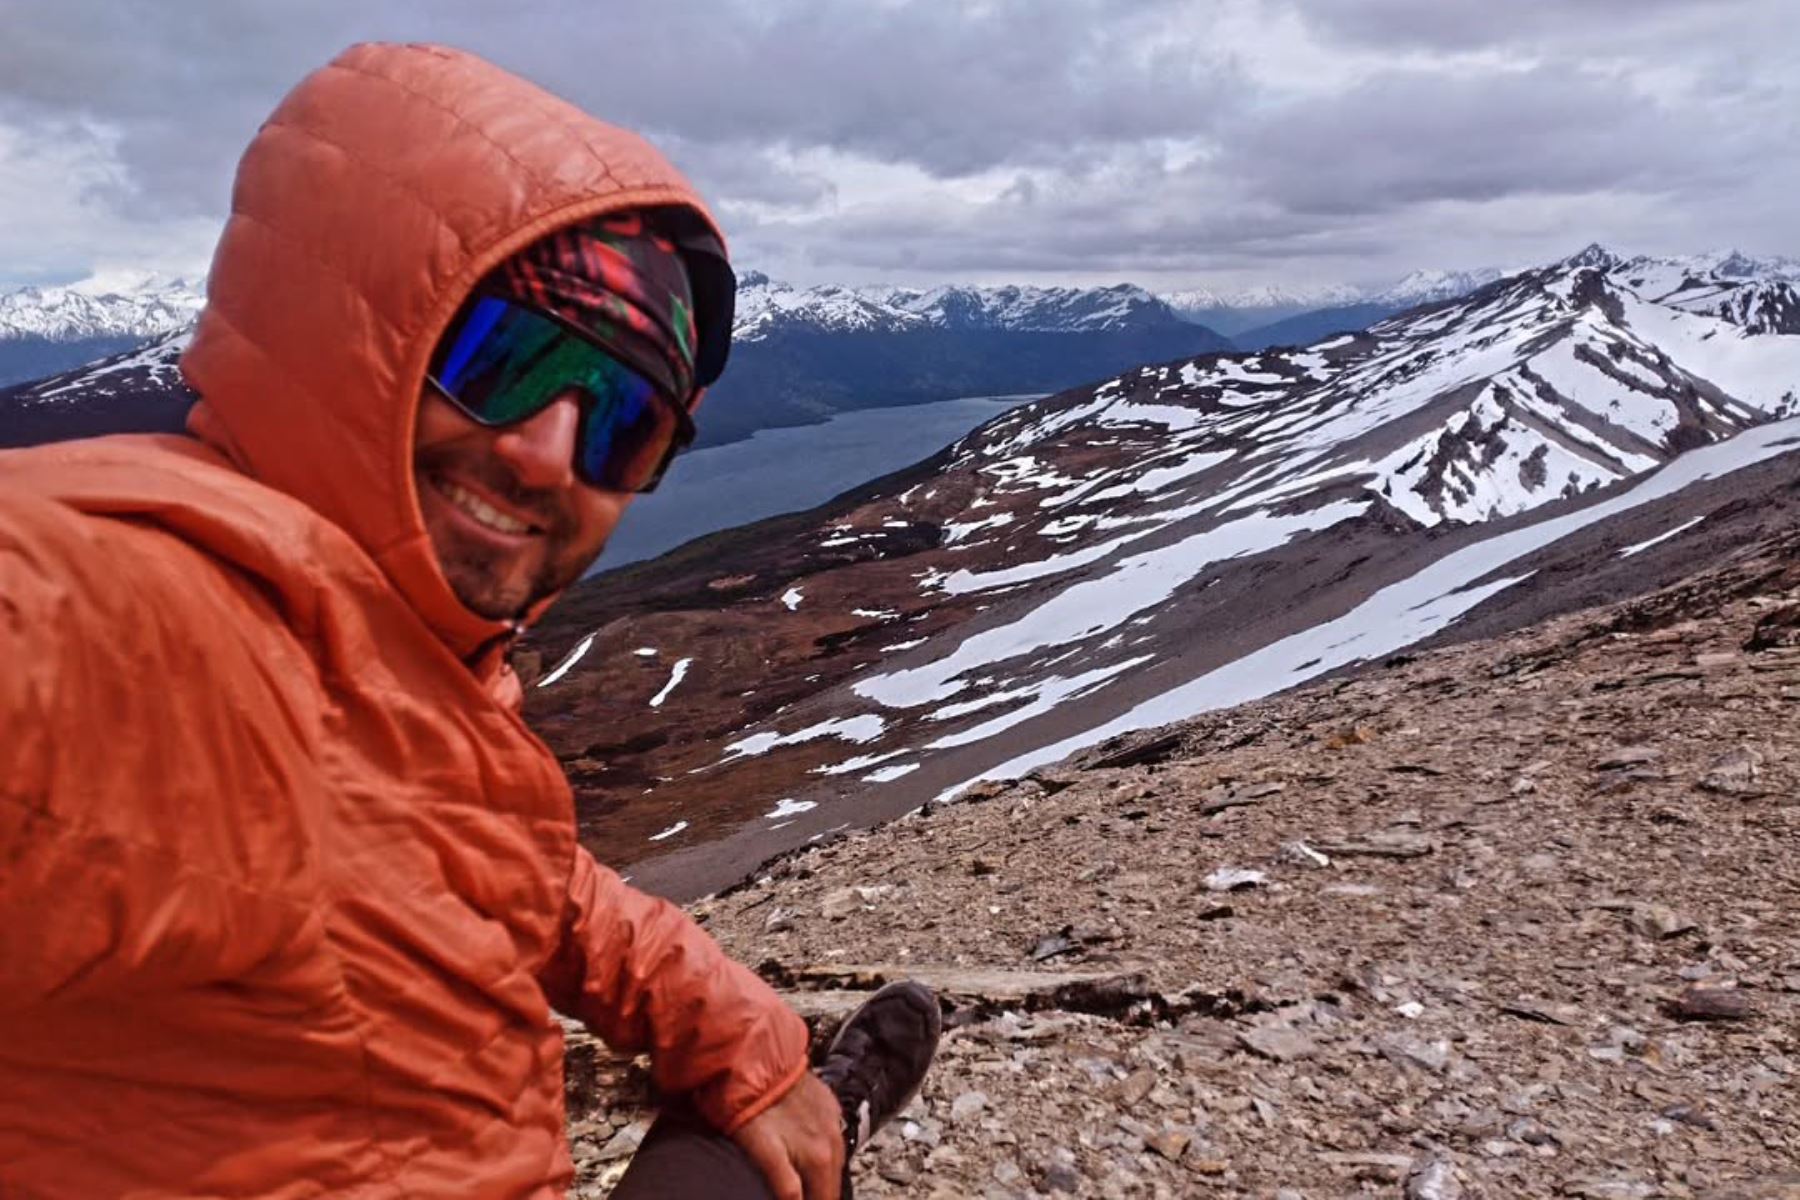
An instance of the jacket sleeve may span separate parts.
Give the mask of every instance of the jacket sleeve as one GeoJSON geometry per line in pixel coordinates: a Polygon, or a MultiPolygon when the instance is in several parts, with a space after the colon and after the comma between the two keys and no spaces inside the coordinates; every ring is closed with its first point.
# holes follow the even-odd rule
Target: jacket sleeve
{"type": "Polygon", "coordinates": [[[249,745],[243,723],[267,718],[268,689],[220,667],[246,658],[224,615],[233,609],[230,584],[168,538],[127,522],[84,519],[57,505],[0,487],[0,1026],[34,1005],[137,994],[251,974],[308,919],[307,908],[283,888],[291,873],[255,849],[278,831],[291,835],[291,803],[279,806],[269,773],[287,765],[282,727],[253,732],[262,744],[249,745]]]}
{"type": "Polygon", "coordinates": [[[779,1099],[807,1070],[808,1031],[803,1021],[756,975],[727,956],[715,941],[676,906],[631,888],[578,847],[571,880],[562,947],[541,977],[553,1006],[582,1022],[614,1049],[650,1052],[657,1085],[669,1093],[690,1093],[703,1116],[723,1133],[732,1133],[779,1099]]]}

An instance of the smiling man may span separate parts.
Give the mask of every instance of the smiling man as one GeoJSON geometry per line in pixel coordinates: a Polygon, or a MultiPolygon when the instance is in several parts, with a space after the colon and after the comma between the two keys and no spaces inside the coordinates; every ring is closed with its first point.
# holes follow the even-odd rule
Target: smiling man
{"type": "Polygon", "coordinates": [[[728,349],[732,278],[721,242],[689,212],[671,207],[607,216],[564,229],[518,253],[479,283],[444,335],[429,366],[415,442],[415,480],[424,524],[448,582],[468,609],[491,619],[510,620],[574,582],[599,553],[632,495],[655,485],[673,454],[694,438],[688,399],[721,371],[728,349]],[[695,280],[707,308],[705,342],[696,326],[695,280]]]}
{"type": "Polygon", "coordinates": [[[838,1196],[843,1158],[917,1089],[938,1037],[936,1002],[910,984],[884,990],[848,1023],[814,1075],[801,1020],[673,906],[631,890],[576,842],[570,791],[553,756],[519,721],[510,644],[597,555],[635,493],[652,486],[692,431],[692,413],[728,351],[732,281],[717,227],[689,186],[650,146],[471,56],[437,47],[357,46],[299,84],[261,129],[242,161],[184,376],[198,395],[185,435],[120,435],[0,454],[0,1195],[31,1197],[550,1196],[573,1178],[563,1130],[561,1011],[620,1049],[647,1051],[676,1112],[658,1122],[616,1196],[838,1196]]]}

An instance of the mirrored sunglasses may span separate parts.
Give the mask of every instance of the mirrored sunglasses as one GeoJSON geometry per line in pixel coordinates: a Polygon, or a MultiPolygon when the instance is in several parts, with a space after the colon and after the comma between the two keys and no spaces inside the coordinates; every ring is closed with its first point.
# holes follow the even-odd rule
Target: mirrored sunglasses
{"type": "Polygon", "coordinates": [[[651,381],[601,348],[591,337],[560,317],[496,295],[481,295],[463,309],[439,343],[429,370],[428,382],[472,420],[492,428],[526,421],[574,390],[581,414],[574,452],[574,470],[585,482],[605,490],[645,493],[655,488],[675,454],[692,442],[696,429],[686,408],[660,392],[651,381]]]}

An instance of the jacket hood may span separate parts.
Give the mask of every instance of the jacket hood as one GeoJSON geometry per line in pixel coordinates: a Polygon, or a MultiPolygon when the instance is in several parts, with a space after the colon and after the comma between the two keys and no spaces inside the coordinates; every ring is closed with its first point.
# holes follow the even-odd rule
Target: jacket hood
{"type": "Polygon", "coordinates": [[[253,478],[294,497],[349,533],[420,616],[460,658],[508,633],[509,625],[478,616],[460,603],[440,570],[420,513],[412,466],[415,419],[429,358],[438,339],[476,282],[510,255],[556,228],[602,214],[640,207],[685,207],[717,234],[717,226],[687,181],[649,144],[472,55],[440,46],[368,44],[354,46],[298,84],[261,128],[240,162],[227,221],[208,276],[207,302],[180,368],[201,399],[189,415],[189,429],[253,478]]]}

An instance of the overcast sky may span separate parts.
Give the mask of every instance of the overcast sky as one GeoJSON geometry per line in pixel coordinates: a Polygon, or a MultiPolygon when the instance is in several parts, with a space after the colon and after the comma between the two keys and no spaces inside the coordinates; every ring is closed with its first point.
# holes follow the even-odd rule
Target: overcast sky
{"type": "Polygon", "coordinates": [[[1387,282],[1411,269],[1541,262],[1596,240],[1626,251],[1680,253],[1735,246],[1755,254],[1800,253],[1800,21],[1794,0],[641,0],[170,0],[0,0],[0,286],[70,281],[102,268],[202,271],[223,214],[234,161],[262,117],[298,78],[353,40],[439,40],[479,52],[658,142],[716,203],[740,263],[798,282],[1138,282],[1154,287],[1387,282]]]}

